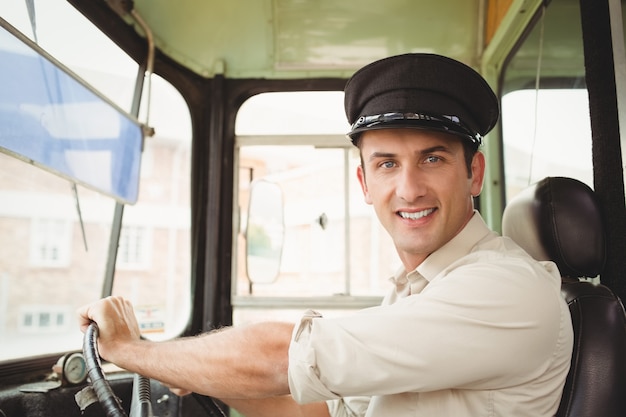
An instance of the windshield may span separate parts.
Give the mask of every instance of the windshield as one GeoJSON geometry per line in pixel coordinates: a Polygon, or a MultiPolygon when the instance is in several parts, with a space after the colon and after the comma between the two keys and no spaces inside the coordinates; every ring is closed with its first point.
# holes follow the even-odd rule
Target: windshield
{"type": "MultiPolygon", "coordinates": [[[[159,339],[174,337],[184,330],[190,313],[190,166],[191,126],[188,107],[178,92],[158,75],[151,76],[150,107],[142,103],[137,119],[130,112],[138,69],[135,62],[64,0],[34,1],[34,8],[29,14],[26,2],[19,0],[3,0],[0,4],[0,15],[10,26],[39,46],[31,55],[35,63],[26,77],[3,77],[0,88],[15,87],[16,95],[0,94],[0,120],[12,120],[10,114],[28,114],[29,123],[17,122],[0,129],[0,275],[0,361],[80,349],[83,337],[77,326],[75,309],[105,295],[122,295],[132,301],[144,336],[159,339]],[[82,102],[71,106],[55,104],[58,96],[66,103],[76,98],[75,91],[67,88],[69,84],[87,86],[96,98],[120,114],[119,123],[82,102]],[[136,197],[122,199],[113,188],[102,187],[103,167],[114,170],[129,164],[134,167],[133,179],[127,171],[118,183],[136,197]],[[136,128],[133,132],[123,126],[137,126],[139,120],[157,132],[142,139],[136,128]],[[117,152],[106,142],[112,137],[118,138],[121,145],[136,150],[117,152]],[[48,55],[58,66],[43,64],[48,55]],[[62,171],[66,167],[80,167],[79,171],[62,171]],[[31,86],[35,83],[44,87],[36,91],[31,86]],[[32,129],[44,134],[32,135],[32,129]],[[104,279],[111,275],[112,284],[104,279]]],[[[16,37],[10,34],[0,37],[1,70],[19,74],[22,55],[13,53],[16,37]]]]}
{"type": "Polygon", "coordinates": [[[102,288],[114,203],[111,199],[79,186],[75,190],[68,181],[0,152],[1,171],[0,176],[0,237],[3,249],[0,259],[0,308],[2,320],[0,326],[3,341],[0,347],[0,359],[5,359],[42,353],[42,349],[51,352],[62,351],[80,346],[81,337],[75,322],[75,309],[86,301],[98,299],[102,288]],[[83,221],[84,231],[79,225],[79,214],[83,221]],[[80,201],[80,212],[77,205],[80,201]]]}

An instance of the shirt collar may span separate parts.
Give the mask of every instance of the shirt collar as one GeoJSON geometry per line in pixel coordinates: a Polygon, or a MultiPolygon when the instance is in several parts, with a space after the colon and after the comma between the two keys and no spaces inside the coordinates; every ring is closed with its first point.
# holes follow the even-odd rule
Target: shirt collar
{"type": "Polygon", "coordinates": [[[469,221],[461,231],[443,246],[432,253],[413,271],[407,273],[402,266],[393,276],[392,280],[397,283],[404,282],[407,276],[414,274],[416,272],[422,276],[427,280],[430,281],[453,262],[471,252],[472,248],[487,235],[491,232],[479,213],[475,210],[473,215],[469,221]]]}

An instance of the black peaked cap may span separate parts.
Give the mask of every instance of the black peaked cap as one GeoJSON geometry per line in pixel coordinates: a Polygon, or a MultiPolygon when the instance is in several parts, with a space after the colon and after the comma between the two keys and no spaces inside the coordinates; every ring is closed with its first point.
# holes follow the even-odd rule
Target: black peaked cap
{"type": "Polygon", "coordinates": [[[495,125],[499,117],[499,105],[497,97],[482,76],[470,67],[456,60],[439,55],[426,53],[410,53],[384,58],[369,64],[354,73],[345,86],[345,111],[352,128],[348,135],[354,140],[364,130],[403,127],[439,130],[462,136],[480,145],[482,139],[495,125]],[[372,116],[390,114],[412,114],[407,118],[389,117],[379,118],[372,122],[372,116]]]}

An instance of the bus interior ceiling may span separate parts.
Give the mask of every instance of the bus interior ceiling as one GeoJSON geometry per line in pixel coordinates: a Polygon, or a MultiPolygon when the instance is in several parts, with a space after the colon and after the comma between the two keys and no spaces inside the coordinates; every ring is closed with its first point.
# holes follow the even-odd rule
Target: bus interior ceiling
{"type": "MultiPolygon", "coordinates": [[[[424,0],[416,1],[396,0],[384,2],[366,1],[334,1],[328,0],[309,2],[290,0],[272,0],[231,2],[209,1],[177,2],[156,2],[138,0],[134,2],[134,9],[153,33],[155,45],[159,52],[202,77],[210,78],[219,73],[228,78],[266,78],[270,79],[332,77],[347,78],[356,68],[382,56],[412,51],[437,52],[476,66],[484,43],[484,27],[482,17],[486,10],[486,2],[482,0],[430,2],[424,0]]],[[[98,13],[105,30],[119,31],[119,18],[104,17],[112,12],[103,6],[104,1],[69,0],[92,18],[98,13]]],[[[133,20],[129,12],[122,18],[142,36],[144,32],[133,20]]],[[[109,1],[110,4],[122,4],[114,10],[123,14],[128,2],[109,1]]]]}
{"type": "MultiPolygon", "coordinates": [[[[323,77],[346,78],[357,68],[380,57],[408,52],[430,52],[447,55],[480,70],[485,49],[492,40],[509,9],[528,20],[542,2],[532,1],[445,0],[440,2],[399,0],[385,1],[340,1],[324,0],[312,2],[293,0],[274,0],[233,2],[207,1],[167,2],[109,0],[105,1],[68,0],[97,24],[114,39],[119,38],[125,48],[134,45],[130,52],[140,63],[146,59],[145,32],[132,14],[139,17],[151,31],[157,52],[204,78],[211,78],[217,74],[230,78],[302,79],[323,77]],[[121,36],[136,37],[134,44],[121,36]]],[[[565,63],[580,59],[578,37],[571,35],[581,31],[577,1],[567,0],[552,3],[549,19],[558,20],[558,25],[545,24],[548,31],[543,36],[552,40],[544,45],[558,45],[558,53],[545,51],[546,60],[542,64],[542,72],[546,75],[554,73],[560,77],[571,76],[562,72],[566,69],[581,71],[579,66],[565,63]]],[[[518,60],[520,74],[533,80],[536,74],[536,49],[525,61],[518,60]]],[[[503,39],[508,43],[516,39],[503,39]]]]}

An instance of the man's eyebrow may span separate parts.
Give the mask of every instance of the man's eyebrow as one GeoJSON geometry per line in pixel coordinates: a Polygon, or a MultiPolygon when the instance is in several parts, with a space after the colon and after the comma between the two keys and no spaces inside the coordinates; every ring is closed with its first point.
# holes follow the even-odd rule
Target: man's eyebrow
{"type": "Polygon", "coordinates": [[[398,155],[394,153],[384,152],[373,152],[368,158],[370,161],[379,158],[393,158],[397,156],[398,155]]]}
{"type": "MultiPolygon", "coordinates": [[[[442,152],[451,153],[450,147],[443,145],[437,145],[428,148],[422,149],[416,152],[416,154],[421,155],[427,155],[436,152],[442,152]]],[[[369,156],[368,160],[373,160],[379,158],[393,158],[397,156],[397,153],[386,152],[378,151],[379,152],[374,152],[369,156]]]]}
{"type": "Polygon", "coordinates": [[[441,145],[437,145],[432,147],[423,149],[418,152],[420,154],[425,155],[423,154],[428,154],[436,152],[443,152],[450,153],[452,152],[448,146],[441,145]]]}

